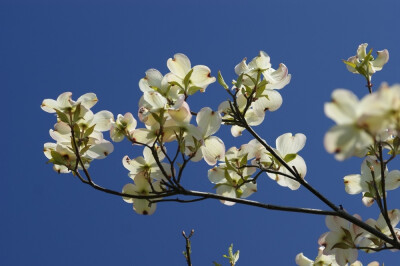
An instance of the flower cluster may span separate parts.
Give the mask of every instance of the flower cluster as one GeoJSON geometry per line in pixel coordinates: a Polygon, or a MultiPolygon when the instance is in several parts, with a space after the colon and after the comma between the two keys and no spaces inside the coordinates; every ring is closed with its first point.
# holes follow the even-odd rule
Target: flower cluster
{"type": "Polygon", "coordinates": [[[106,131],[110,129],[113,116],[109,111],[101,111],[95,114],[89,109],[97,103],[97,98],[95,94],[91,93],[84,94],[75,101],[71,99],[72,92],[65,92],[59,96],[56,100],[50,99],[45,99],[41,106],[44,111],[57,114],[57,122],[54,126],[54,130],[50,129],[50,135],[57,143],[44,143],[44,154],[54,166],[53,169],[60,173],[68,173],[82,167],[77,160],[77,152],[80,156],[80,158],[85,167],[89,167],[90,162],[94,159],[102,159],[109,155],[113,150],[113,145],[108,141],[103,138],[102,132],[106,131]]]}
{"type": "MultiPolygon", "coordinates": [[[[332,94],[332,101],[325,104],[325,114],[337,123],[337,124],[328,131],[325,136],[324,142],[326,150],[330,153],[335,153],[335,158],[339,160],[343,160],[352,156],[362,157],[366,156],[370,148],[376,141],[380,141],[391,144],[398,138],[400,130],[400,85],[394,85],[389,87],[384,83],[378,91],[367,95],[360,100],[355,94],[350,91],[342,89],[335,90],[332,94]]],[[[388,145],[386,148],[396,149],[392,152],[398,152],[398,145],[388,145]]]]}
{"type": "Polygon", "coordinates": [[[356,55],[349,58],[344,62],[346,65],[348,70],[353,73],[362,75],[369,81],[371,80],[371,76],[377,71],[382,70],[383,66],[388,62],[389,58],[389,53],[387,49],[382,50],[377,52],[378,56],[375,58],[371,55],[372,49],[367,53],[366,49],[368,45],[367,42],[359,45],[356,55]]]}
{"type": "MultiPolygon", "coordinates": [[[[381,163],[372,157],[367,157],[363,162],[361,166],[361,174],[354,174],[345,176],[344,179],[345,189],[347,193],[352,194],[357,194],[362,193],[362,200],[365,206],[369,207],[374,203],[375,199],[381,197],[383,193],[382,184],[382,169],[381,163]]],[[[388,171],[387,167],[383,170],[385,181],[385,191],[397,189],[400,185],[400,171],[398,170],[388,171]]]]}
{"type": "MultiPolygon", "coordinates": [[[[245,198],[257,191],[256,179],[258,176],[252,177],[258,168],[261,172],[267,172],[268,176],[282,186],[295,190],[299,188],[300,184],[273,154],[266,149],[266,147],[256,140],[251,140],[250,142],[241,146],[240,148],[232,147],[226,152],[224,160],[216,166],[208,171],[209,180],[215,185],[216,193],[223,196],[234,198],[245,198]],[[247,161],[251,161],[250,165],[247,161]]],[[[274,153],[281,158],[288,165],[298,173],[300,177],[304,178],[307,170],[304,159],[297,153],[304,147],[306,139],[305,135],[299,133],[294,136],[289,132],[278,137],[276,141],[276,148],[273,148],[274,153]]],[[[233,206],[234,202],[222,200],[222,203],[233,206]]]]}
{"type": "MultiPolygon", "coordinates": [[[[235,67],[235,71],[239,78],[234,82],[233,90],[237,92],[235,94],[236,100],[235,107],[238,110],[233,110],[232,102],[226,101],[220,104],[218,111],[223,114],[225,121],[234,121],[236,116],[234,111],[238,111],[242,113],[248,125],[252,126],[256,126],[262,123],[265,117],[265,111],[276,111],[282,104],[282,97],[277,90],[281,89],[287,85],[290,81],[291,77],[286,66],[282,62],[277,70],[271,68],[270,58],[265,52],[260,51],[259,55],[252,60],[248,65],[245,58],[235,67]]],[[[241,135],[245,128],[241,125],[234,124],[231,129],[232,135],[236,137],[241,135]]],[[[221,77],[219,81],[226,89],[229,89],[221,77]]]]}

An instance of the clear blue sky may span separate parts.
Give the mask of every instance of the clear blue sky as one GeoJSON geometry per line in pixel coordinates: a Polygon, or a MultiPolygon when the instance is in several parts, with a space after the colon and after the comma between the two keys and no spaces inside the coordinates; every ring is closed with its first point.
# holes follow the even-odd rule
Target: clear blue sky
{"type": "MultiPolygon", "coordinates": [[[[204,64],[210,67],[214,76],[220,69],[228,81],[235,78],[233,67],[245,57],[252,58],[262,49],[269,54],[274,68],[283,61],[292,75],[292,82],[282,90],[283,106],[276,112],[268,114],[264,124],[255,129],[272,145],[277,137],[285,132],[304,133],[307,137],[307,145],[301,153],[308,166],[307,180],[337,204],[342,204],[349,212],[361,214],[363,218],[377,218],[378,212],[376,206],[366,209],[362,204],[359,195],[352,196],[345,193],[342,179],[345,174],[359,173],[361,159],[352,159],[341,163],[325,152],[322,143],[324,134],[333,124],[323,113],[323,103],[328,101],[334,88],[348,88],[360,96],[367,93],[362,77],[350,74],[340,60],[355,54],[358,44],[366,42],[377,51],[386,48],[390,51],[390,59],[384,70],[373,77],[373,82],[377,87],[383,80],[392,84],[400,81],[399,1],[148,1],[9,1],[1,0],[0,5],[0,85],[3,97],[1,106],[3,117],[2,134],[3,146],[0,203],[0,265],[186,265],[183,257],[184,241],[180,231],[196,229],[192,241],[194,265],[211,265],[213,260],[226,263],[222,257],[231,243],[242,252],[238,265],[293,265],[296,254],[303,251],[311,259],[317,255],[317,238],[327,230],[323,217],[269,211],[239,205],[228,207],[212,200],[190,204],[164,203],[158,205],[156,213],[148,217],[138,215],[121,198],[104,194],[82,184],[71,175],[58,175],[47,165],[42,151],[43,143],[51,141],[48,131],[55,122],[54,117],[42,111],[39,106],[44,98],[55,98],[64,91],[71,91],[76,98],[86,92],[95,92],[100,100],[94,111],[106,109],[116,114],[129,111],[136,115],[140,94],[138,82],[148,68],[156,68],[166,75],[166,60],[178,52],[187,54],[194,65],[204,64]]],[[[106,160],[93,162],[90,169],[97,183],[118,190],[130,181],[120,159],[125,155],[136,156],[142,152],[125,141],[115,145],[115,151],[106,160]]],[[[259,181],[259,192],[249,198],[269,203],[305,207],[326,208],[303,189],[293,192],[281,187],[266,177],[259,181]]],[[[213,84],[202,94],[188,101],[194,111],[206,105],[214,109],[228,97],[219,85],[213,84]]],[[[191,188],[213,191],[207,176],[208,164],[195,163],[185,176],[184,184],[191,188]]],[[[374,259],[394,266],[400,259],[400,253],[383,252],[359,257],[366,264],[374,259]]],[[[234,140],[228,133],[230,128],[224,128],[218,133],[228,147],[248,142],[248,134],[234,140]]],[[[389,192],[390,208],[399,208],[400,192],[389,192]]],[[[400,168],[396,161],[389,169],[400,168]]]]}

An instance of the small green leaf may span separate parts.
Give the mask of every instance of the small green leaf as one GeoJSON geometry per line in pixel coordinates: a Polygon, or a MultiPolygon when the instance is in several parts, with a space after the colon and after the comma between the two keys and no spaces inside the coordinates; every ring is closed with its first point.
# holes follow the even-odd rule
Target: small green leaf
{"type": "Polygon", "coordinates": [[[94,125],[90,127],[85,130],[83,137],[86,138],[84,137],[88,137],[93,133],[95,126],[95,125],[94,125]]]}
{"type": "Polygon", "coordinates": [[[188,88],[190,82],[190,78],[193,72],[193,69],[191,69],[186,75],[184,79],[183,80],[183,84],[185,88],[188,88]]]}
{"type": "Polygon", "coordinates": [[[54,110],[56,111],[58,118],[61,119],[59,120],[68,124],[70,123],[68,116],[64,113],[57,109],[54,110]]]}
{"type": "Polygon", "coordinates": [[[172,86],[177,86],[181,88],[183,91],[184,89],[182,86],[182,85],[175,81],[172,81],[168,83],[172,86]]]}
{"type": "Polygon", "coordinates": [[[365,192],[363,195],[363,197],[372,198],[374,198],[373,194],[369,192],[365,192]]]}
{"type": "Polygon", "coordinates": [[[287,154],[284,159],[285,162],[287,163],[295,159],[297,155],[298,154],[287,154]]]}
{"type": "Polygon", "coordinates": [[[80,128],[78,124],[74,124],[73,129],[75,136],[75,138],[80,138],[81,129],[80,128]]]}
{"type": "Polygon", "coordinates": [[[222,264],[220,264],[214,261],[214,263],[213,261],[214,266],[222,266],[222,264]]]}
{"type": "Polygon", "coordinates": [[[248,158],[248,153],[246,153],[242,158],[240,162],[240,166],[243,166],[247,164],[248,158]]]}
{"type": "Polygon", "coordinates": [[[341,243],[337,243],[334,245],[333,246],[331,249],[337,248],[342,249],[348,249],[351,247],[345,243],[339,242],[341,243]]]}
{"type": "Polygon", "coordinates": [[[227,181],[231,184],[233,184],[233,181],[229,174],[227,169],[225,169],[224,174],[225,179],[227,179],[227,181]]]}
{"type": "Polygon", "coordinates": [[[76,107],[75,111],[74,112],[73,122],[77,122],[80,118],[81,107],[81,103],[79,103],[76,107]]]}
{"type": "Polygon", "coordinates": [[[236,87],[239,88],[241,87],[243,79],[243,72],[238,78],[235,84],[236,87]]]}
{"type": "Polygon", "coordinates": [[[217,78],[219,83],[223,88],[224,86],[224,89],[228,90],[229,88],[227,84],[225,82],[220,71],[218,71],[218,76],[217,78]]]}
{"type": "Polygon", "coordinates": [[[195,86],[191,86],[188,90],[188,92],[187,90],[188,95],[192,95],[198,91],[200,90],[201,92],[203,89],[203,88],[195,86]]]}
{"type": "Polygon", "coordinates": [[[55,151],[51,151],[51,155],[53,160],[53,163],[59,165],[66,165],[68,162],[62,155],[55,151]]]}
{"type": "Polygon", "coordinates": [[[354,63],[344,60],[342,60],[343,62],[344,63],[349,66],[353,68],[356,68],[357,65],[354,63]]]}
{"type": "Polygon", "coordinates": [[[395,151],[397,151],[399,149],[400,143],[400,138],[397,136],[396,136],[393,141],[393,146],[395,151]]]}

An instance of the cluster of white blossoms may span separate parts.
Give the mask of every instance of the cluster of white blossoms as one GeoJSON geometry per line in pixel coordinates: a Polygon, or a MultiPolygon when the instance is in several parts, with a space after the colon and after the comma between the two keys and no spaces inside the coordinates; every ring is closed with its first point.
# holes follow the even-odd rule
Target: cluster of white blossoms
{"type": "MultiPolygon", "coordinates": [[[[330,231],[323,234],[319,238],[318,243],[320,246],[318,255],[314,261],[304,256],[303,253],[299,253],[296,257],[296,263],[301,266],[324,265],[341,265],[362,266],[361,262],[357,261],[358,253],[358,249],[362,250],[368,253],[375,252],[374,249],[379,250],[379,248],[386,247],[384,241],[378,238],[370,233],[355,225],[350,223],[342,218],[334,216],[326,216],[326,224],[330,231]]],[[[389,237],[391,236],[390,230],[381,213],[378,220],[368,219],[366,223],[389,237]]],[[[400,229],[394,227],[400,222],[400,210],[395,209],[388,212],[388,216],[391,224],[395,231],[397,236],[400,237],[400,229]]],[[[375,262],[371,262],[368,266],[379,266],[379,263],[375,262]]],[[[361,220],[360,215],[354,215],[355,218],[361,220]]]]}
{"type": "Polygon", "coordinates": [[[347,59],[347,61],[344,61],[346,65],[348,70],[353,73],[363,75],[366,79],[370,81],[372,75],[377,71],[382,70],[383,66],[388,62],[389,58],[389,53],[387,49],[382,50],[377,52],[378,56],[375,58],[371,55],[372,49],[367,53],[366,49],[368,45],[367,43],[362,43],[364,44],[360,44],[357,50],[357,54],[347,59]]]}
{"type": "MultiPolygon", "coordinates": [[[[354,174],[345,176],[344,179],[345,189],[347,193],[352,194],[357,194],[362,193],[362,201],[364,205],[368,207],[372,205],[377,197],[382,196],[383,192],[382,185],[382,170],[381,163],[376,160],[376,158],[368,156],[363,162],[361,166],[361,174],[354,174]],[[378,191],[378,193],[375,188],[375,184],[378,191]]],[[[383,171],[385,179],[385,191],[397,189],[400,185],[400,170],[393,170],[389,172],[387,166],[383,171]]]]}
{"type": "Polygon", "coordinates": [[[80,154],[81,159],[85,167],[89,167],[89,163],[94,159],[102,159],[109,155],[113,150],[113,144],[103,138],[102,132],[110,130],[113,114],[108,111],[101,111],[95,114],[89,109],[97,103],[97,96],[93,93],[88,93],[81,96],[75,101],[71,99],[72,92],[64,92],[56,100],[50,99],[45,99],[41,106],[44,111],[57,114],[57,122],[54,126],[54,130],[50,129],[50,135],[57,143],[44,143],[44,155],[54,164],[53,169],[60,173],[68,173],[75,169],[81,167],[77,161],[76,148],[80,154]],[[74,133],[74,139],[71,137],[74,133]]]}
{"type": "MultiPolygon", "coordinates": [[[[43,110],[58,113],[58,122],[51,134],[58,144],[45,144],[45,154],[52,161],[59,172],[69,172],[81,166],[76,162],[76,151],[87,166],[94,159],[103,158],[112,151],[112,144],[103,139],[102,131],[110,130],[110,137],[115,142],[119,142],[126,138],[134,144],[144,146],[143,155],[134,159],[125,156],[122,161],[125,168],[129,170],[129,176],[133,182],[124,186],[123,192],[134,197],[124,197],[125,201],[132,203],[135,211],[141,214],[151,214],[155,211],[157,195],[169,188],[164,186],[175,176],[174,164],[163,162],[166,157],[166,143],[176,141],[180,153],[190,160],[196,162],[203,159],[210,166],[220,163],[208,172],[209,179],[215,186],[217,194],[232,198],[245,198],[257,191],[256,179],[253,175],[260,169],[280,185],[292,189],[298,189],[300,185],[283,165],[263,146],[254,139],[239,149],[232,147],[226,153],[224,142],[215,135],[223,123],[232,125],[231,133],[239,137],[244,129],[243,124],[237,121],[238,113],[245,118],[247,124],[251,126],[259,125],[265,119],[265,111],[276,111],[282,105],[282,98],[278,91],[289,83],[291,76],[283,63],[276,70],[271,67],[270,57],[263,51],[248,64],[245,59],[234,68],[239,77],[233,84],[232,94],[237,110],[232,109],[232,102],[227,101],[220,104],[217,112],[206,106],[196,113],[192,112],[187,101],[188,97],[199,91],[204,92],[208,86],[216,80],[207,66],[199,65],[192,67],[189,59],[183,54],[175,54],[174,58],[168,59],[167,66],[170,72],[163,76],[157,69],[146,70],[146,76],[139,81],[139,87],[143,94],[139,101],[138,120],[144,124],[144,128],[137,128],[138,122],[131,113],[119,114],[115,120],[113,114],[107,111],[102,111],[94,115],[89,109],[98,101],[93,93],[83,95],[76,102],[70,99],[71,93],[64,93],[56,100],[45,100],[42,105],[43,110]],[[75,142],[79,146],[77,151],[71,138],[75,131],[75,142]],[[151,195],[152,201],[139,196],[151,195]],[[196,116],[194,125],[192,116],[196,116]]],[[[303,178],[307,172],[304,160],[297,153],[304,147],[306,138],[303,134],[286,133],[276,139],[276,148],[272,150],[279,156],[303,178]]],[[[224,88],[230,90],[220,75],[218,80],[224,88]]],[[[235,204],[227,200],[222,202],[229,205],[235,204]]]]}
{"type": "MultiPolygon", "coordinates": [[[[232,98],[220,104],[217,111],[206,106],[197,112],[192,112],[187,99],[197,92],[204,92],[208,86],[216,81],[208,67],[203,65],[192,66],[190,60],[183,54],[176,54],[166,62],[170,73],[163,75],[156,69],[149,69],[139,83],[139,87],[143,94],[139,101],[138,120],[130,113],[115,115],[108,111],[101,111],[95,114],[90,110],[97,102],[96,94],[90,93],[84,94],[75,101],[71,99],[71,92],[62,93],[56,100],[46,99],[41,106],[44,111],[57,114],[57,122],[49,134],[56,143],[44,143],[44,153],[58,173],[72,172],[80,177],[81,181],[95,186],[88,175],[86,181],[79,175],[78,170],[87,168],[94,159],[103,159],[113,151],[113,145],[103,137],[103,131],[110,131],[110,138],[116,143],[126,138],[136,146],[143,146],[143,155],[132,159],[128,155],[123,158],[122,163],[132,181],[124,186],[120,194],[126,202],[132,203],[135,212],[146,215],[154,213],[157,204],[162,198],[177,194],[194,195],[180,185],[182,173],[188,162],[204,161],[213,168],[208,170],[208,179],[213,184],[219,199],[226,205],[233,205],[241,198],[246,198],[257,191],[257,179],[264,173],[280,185],[295,191],[303,184],[307,169],[304,159],[298,154],[305,146],[306,138],[304,134],[285,133],[277,138],[275,148],[269,145],[254,132],[251,127],[260,125],[265,118],[266,111],[276,111],[282,104],[282,98],[278,90],[289,84],[291,77],[286,66],[281,63],[277,69],[273,69],[268,55],[262,51],[248,65],[244,59],[234,68],[238,77],[230,90],[219,72],[218,81],[232,98]],[[231,125],[231,134],[238,138],[246,128],[256,138],[238,148],[232,147],[226,151],[224,142],[216,135],[222,124],[231,125]],[[173,150],[172,155],[167,153],[167,145],[169,150],[173,150]],[[138,128],[138,121],[145,125],[138,128]]],[[[330,231],[321,235],[318,242],[320,247],[318,256],[313,262],[301,253],[296,256],[297,265],[363,265],[357,260],[358,250],[371,252],[398,247],[387,238],[400,238],[400,229],[394,227],[400,222],[400,209],[387,210],[386,192],[400,187],[400,170],[389,171],[387,165],[400,151],[400,85],[389,86],[385,84],[372,94],[371,76],[388,62],[389,54],[387,50],[379,51],[376,59],[366,50],[367,44],[360,44],[356,56],[351,57],[345,62],[350,72],[364,75],[370,94],[360,99],[353,92],[343,89],[336,89],[332,94],[332,101],[324,105],[325,114],[336,123],[325,135],[324,144],[327,151],[335,154],[336,159],[343,160],[352,156],[364,157],[360,174],[344,176],[345,190],[350,194],[362,194],[362,200],[366,207],[378,202],[381,213],[377,220],[367,219],[362,228],[348,221],[363,223],[359,215],[350,216],[344,210],[330,206],[336,211],[337,216],[326,216],[326,224],[330,231]],[[375,229],[378,233],[372,234],[375,229]]],[[[378,266],[377,261],[368,266],[378,266]]]]}
{"type": "MultiPolygon", "coordinates": [[[[261,124],[264,120],[266,111],[276,111],[282,104],[282,98],[277,89],[281,89],[289,84],[291,77],[286,66],[282,62],[277,70],[271,68],[270,57],[265,52],[261,51],[257,57],[256,57],[247,65],[245,57],[234,69],[239,78],[234,84],[233,89],[237,91],[236,98],[236,104],[240,112],[244,112],[244,116],[249,126],[256,126],[261,124]]],[[[218,111],[223,114],[224,119],[228,120],[232,119],[232,106],[227,100],[219,105],[218,111]]],[[[245,128],[239,125],[232,125],[231,132],[234,137],[240,136],[245,128]]]]}
{"type": "Polygon", "coordinates": [[[324,142],[326,150],[330,153],[335,153],[335,158],[339,160],[343,160],[352,156],[365,157],[369,151],[369,147],[377,141],[381,141],[386,142],[385,148],[398,148],[393,145],[394,140],[399,137],[400,127],[400,85],[394,85],[390,87],[385,84],[383,84],[378,91],[365,96],[360,100],[353,92],[343,89],[337,89],[332,94],[332,101],[325,104],[325,114],[337,124],[328,131],[325,136],[324,142]]]}

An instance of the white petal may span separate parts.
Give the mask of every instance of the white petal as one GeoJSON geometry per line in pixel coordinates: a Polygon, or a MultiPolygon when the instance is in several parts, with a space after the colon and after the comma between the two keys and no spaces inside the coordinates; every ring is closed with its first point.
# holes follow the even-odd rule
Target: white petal
{"type": "Polygon", "coordinates": [[[387,176],[386,174],[385,185],[386,190],[392,190],[398,188],[400,185],[400,171],[398,170],[392,170],[387,176]]]}
{"type": "Polygon", "coordinates": [[[371,62],[373,66],[376,71],[380,71],[382,69],[383,65],[387,63],[389,59],[389,53],[387,49],[380,51],[377,52],[378,55],[376,59],[375,57],[375,60],[371,62]]]}
{"type": "Polygon", "coordinates": [[[276,147],[277,149],[283,157],[288,154],[297,154],[305,145],[306,141],[306,137],[303,133],[298,133],[294,136],[292,136],[292,133],[287,133],[278,137],[276,141],[276,147]]]}
{"type": "Polygon", "coordinates": [[[361,179],[361,175],[357,174],[352,174],[354,175],[348,175],[344,177],[344,181],[345,187],[346,192],[350,194],[358,194],[362,192],[363,191],[363,187],[361,185],[362,180],[361,179]]]}
{"type": "Polygon", "coordinates": [[[148,104],[151,111],[157,111],[160,109],[164,109],[167,103],[167,99],[165,99],[162,95],[157,92],[144,92],[143,98],[146,103],[148,104]]]}
{"type": "Polygon", "coordinates": [[[150,203],[148,200],[144,199],[135,199],[133,205],[133,209],[134,209],[136,213],[144,215],[150,215],[154,213],[156,209],[156,204],[154,203],[150,204],[150,203]]]}
{"type": "Polygon", "coordinates": [[[215,136],[210,136],[212,137],[209,137],[204,140],[204,144],[201,148],[202,153],[204,157],[204,160],[210,165],[215,165],[217,162],[219,160],[225,156],[225,146],[222,140],[215,136]]]}
{"type": "Polygon", "coordinates": [[[242,135],[242,133],[245,129],[245,128],[235,125],[234,124],[231,128],[231,133],[233,137],[237,137],[242,135]]]}
{"type": "Polygon", "coordinates": [[[193,71],[192,74],[190,78],[191,81],[193,86],[196,86],[201,87],[205,89],[208,85],[216,81],[215,77],[211,77],[211,71],[207,66],[201,65],[197,65],[193,67],[193,71]]]}
{"type": "Polygon", "coordinates": [[[72,93],[70,92],[65,92],[60,95],[59,95],[57,99],[58,107],[62,110],[66,108],[68,108],[72,107],[71,102],[72,101],[71,99],[72,93]]]}
{"type": "Polygon", "coordinates": [[[226,182],[225,175],[225,171],[223,168],[219,167],[213,167],[213,168],[208,170],[208,178],[211,183],[215,184],[219,184],[224,183],[226,182]]]}
{"type": "Polygon", "coordinates": [[[324,110],[326,115],[333,120],[338,124],[354,123],[358,115],[357,110],[358,104],[359,106],[359,101],[357,97],[353,92],[343,89],[336,89],[332,94],[332,102],[324,104],[324,110]]]}
{"type": "Polygon", "coordinates": [[[171,117],[171,118],[177,122],[184,122],[189,123],[192,117],[189,106],[186,102],[183,102],[179,109],[174,110],[169,108],[168,113],[171,117]]]}
{"type": "Polygon", "coordinates": [[[249,64],[249,67],[255,69],[267,69],[271,68],[270,59],[269,55],[263,51],[260,51],[258,56],[254,58],[253,59],[249,64]]]}
{"type": "Polygon", "coordinates": [[[367,54],[366,51],[366,47],[369,45],[366,43],[362,43],[364,44],[360,44],[357,50],[357,56],[359,59],[363,59],[365,58],[367,54]]]}
{"type": "Polygon", "coordinates": [[[49,113],[54,113],[56,112],[55,109],[60,109],[58,102],[52,99],[44,99],[41,105],[42,110],[49,113]]]}
{"type": "MultiPolygon", "coordinates": [[[[221,185],[217,187],[216,192],[219,195],[226,196],[224,197],[236,198],[236,193],[234,188],[230,186],[226,185],[221,185]]],[[[224,200],[221,200],[221,204],[222,203],[226,205],[231,206],[235,204],[235,202],[228,201],[224,200]]]]}
{"type": "Polygon", "coordinates": [[[104,140],[101,143],[93,145],[89,149],[86,153],[90,158],[97,159],[102,159],[106,157],[112,152],[114,148],[112,143],[108,141],[104,140]]]}
{"type": "Polygon", "coordinates": [[[325,135],[324,140],[324,145],[326,149],[329,153],[335,153],[335,158],[338,160],[343,160],[351,156],[356,156],[361,157],[365,156],[367,151],[367,147],[373,143],[372,138],[364,131],[352,125],[340,125],[332,127],[325,135]]]}
{"type": "Polygon", "coordinates": [[[311,260],[303,255],[303,253],[299,253],[299,255],[298,253],[295,259],[296,264],[300,266],[312,266],[314,265],[314,261],[311,260]]]}
{"type": "Polygon", "coordinates": [[[97,102],[98,100],[96,94],[92,93],[86,93],[78,98],[77,103],[81,103],[81,105],[82,105],[88,109],[89,109],[94,106],[97,102]]]}
{"type": "Polygon", "coordinates": [[[239,75],[241,75],[243,73],[247,73],[249,70],[248,65],[247,67],[246,60],[248,59],[244,58],[240,63],[236,65],[234,69],[236,74],[239,75]]]}
{"type": "Polygon", "coordinates": [[[266,97],[261,97],[256,100],[252,105],[257,113],[261,114],[266,111],[274,111],[278,109],[279,109],[282,104],[282,97],[278,91],[266,89],[265,90],[262,95],[263,96],[268,96],[266,97]]]}
{"type": "Polygon", "coordinates": [[[203,136],[206,137],[212,135],[218,131],[221,125],[222,119],[221,115],[217,112],[214,112],[211,108],[207,107],[205,107],[201,109],[197,115],[196,120],[197,124],[201,131],[203,136]]]}
{"type": "Polygon", "coordinates": [[[162,74],[157,70],[155,69],[150,69],[146,71],[146,76],[139,81],[139,87],[142,92],[147,92],[154,91],[153,87],[157,88],[161,88],[161,82],[163,78],[162,74]]]}
{"type": "Polygon", "coordinates": [[[114,117],[112,113],[108,111],[104,110],[95,114],[93,120],[92,119],[92,124],[95,124],[95,130],[100,131],[105,131],[110,130],[111,126],[111,122],[114,117]]]}
{"type": "MultiPolygon", "coordinates": [[[[129,183],[125,185],[122,190],[122,193],[131,195],[135,195],[137,194],[135,189],[135,185],[131,183],[129,183]]],[[[133,203],[133,198],[125,197],[123,197],[123,200],[128,203],[133,203]]]]}
{"type": "Polygon", "coordinates": [[[242,193],[241,198],[246,198],[250,196],[252,194],[256,192],[257,192],[257,184],[255,184],[251,182],[249,183],[244,184],[241,188],[243,192],[243,195],[242,193]]]}
{"type": "Polygon", "coordinates": [[[191,63],[189,59],[186,55],[180,53],[176,53],[178,54],[175,54],[173,59],[171,58],[168,59],[167,64],[168,69],[175,75],[181,79],[184,79],[187,73],[190,71],[191,67],[191,63]]]}
{"type": "Polygon", "coordinates": [[[290,83],[291,77],[290,73],[288,75],[288,70],[286,66],[282,63],[278,66],[280,67],[277,70],[273,71],[273,69],[269,69],[269,71],[264,71],[263,74],[268,83],[266,86],[267,89],[281,89],[290,83]]]}

